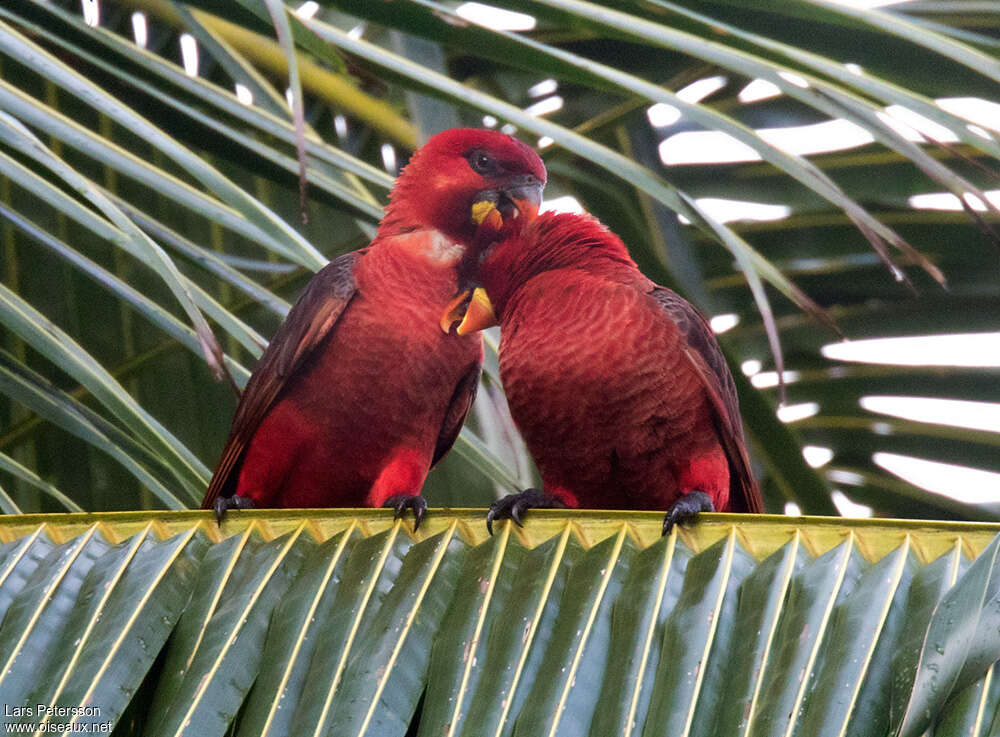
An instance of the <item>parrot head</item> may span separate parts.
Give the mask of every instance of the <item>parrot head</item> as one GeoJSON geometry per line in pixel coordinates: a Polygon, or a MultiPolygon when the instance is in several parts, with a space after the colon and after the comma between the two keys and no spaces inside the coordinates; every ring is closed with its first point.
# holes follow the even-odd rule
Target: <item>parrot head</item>
{"type": "Polygon", "coordinates": [[[529,146],[513,137],[496,131],[475,129],[450,129],[435,135],[415,153],[396,181],[379,233],[388,236],[418,228],[434,229],[455,243],[465,247],[466,255],[458,269],[458,293],[448,306],[441,320],[442,329],[447,333],[452,323],[460,321],[472,291],[467,274],[474,261],[469,254],[478,254],[484,246],[495,241],[505,223],[534,219],[537,215],[546,178],[545,167],[537,153],[529,146]]]}
{"type": "Polygon", "coordinates": [[[508,135],[496,131],[473,129],[451,129],[435,135],[415,153],[396,181],[381,229],[389,234],[419,227],[436,229],[454,242],[467,246],[472,246],[484,226],[498,228],[501,221],[521,217],[534,217],[537,213],[546,176],[545,167],[537,153],[528,145],[508,135]]]}
{"type": "Polygon", "coordinates": [[[469,281],[473,286],[460,315],[451,315],[452,319],[459,319],[457,334],[464,335],[497,325],[510,298],[523,285],[539,273],[561,269],[599,273],[614,272],[622,268],[633,269],[634,263],[622,241],[595,218],[589,215],[562,213],[547,213],[531,219],[526,218],[499,223],[493,239],[470,258],[476,265],[469,271],[469,281]]]}

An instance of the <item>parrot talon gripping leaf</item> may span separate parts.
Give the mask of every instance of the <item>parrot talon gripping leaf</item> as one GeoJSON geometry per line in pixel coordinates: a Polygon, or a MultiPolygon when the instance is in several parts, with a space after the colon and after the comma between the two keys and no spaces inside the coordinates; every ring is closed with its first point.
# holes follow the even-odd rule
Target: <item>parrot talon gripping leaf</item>
{"type": "Polygon", "coordinates": [[[523,527],[522,518],[523,513],[531,508],[564,508],[565,504],[558,498],[535,488],[529,488],[517,494],[508,495],[497,501],[491,506],[487,514],[486,523],[489,534],[493,536],[493,521],[500,519],[511,519],[519,526],[523,527]]]}
{"type": "Polygon", "coordinates": [[[676,500],[668,511],[663,522],[662,535],[668,535],[675,524],[693,520],[701,512],[714,512],[715,510],[711,497],[706,493],[699,491],[693,491],[682,495],[676,500]]]}
{"type": "Polygon", "coordinates": [[[216,515],[217,523],[221,525],[229,509],[251,509],[255,506],[252,499],[234,494],[231,496],[221,496],[216,499],[213,507],[216,515]]]}
{"type": "Polygon", "coordinates": [[[400,494],[391,497],[386,500],[383,505],[384,508],[393,508],[395,511],[394,519],[398,519],[405,515],[406,509],[412,509],[414,516],[414,533],[418,529],[425,515],[427,508],[427,501],[420,495],[412,495],[400,494]]]}

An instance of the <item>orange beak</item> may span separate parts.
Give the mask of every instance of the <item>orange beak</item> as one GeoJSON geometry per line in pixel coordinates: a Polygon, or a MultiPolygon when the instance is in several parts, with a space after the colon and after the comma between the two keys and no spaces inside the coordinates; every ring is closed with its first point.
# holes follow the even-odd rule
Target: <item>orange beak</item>
{"type": "MultiPolygon", "coordinates": [[[[457,334],[464,336],[497,325],[498,321],[488,296],[483,288],[476,288],[471,292],[467,289],[462,291],[448,303],[439,323],[442,332],[449,334],[453,325],[458,322],[457,334]]],[[[524,218],[529,222],[537,217],[542,197],[543,183],[533,176],[526,175],[501,192],[501,199],[508,202],[502,206],[512,205],[517,209],[516,217],[524,218]]],[[[497,238],[504,225],[503,214],[495,201],[489,198],[474,202],[471,212],[471,219],[477,226],[475,242],[484,248],[497,238]]]]}
{"type": "MultiPolygon", "coordinates": [[[[475,238],[475,243],[485,246],[498,235],[503,225],[503,218],[495,203],[489,199],[484,199],[473,204],[471,214],[472,221],[478,226],[475,238]]],[[[455,323],[459,323],[458,334],[463,335],[474,331],[468,328],[463,333],[463,325],[467,328],[468,318],[467,311],[475,301],[475,295],[472,289],[464,289],[447,304],[439,324],[444,333],[448,334],[455,323]]],[[[481,315],[482,311],[477,308],[476,315],[481,315]]],[[[485,291],[481,297],[485,299],[485,291]]],[[[488,310],[492,313],[492,307],[488,310]]]]}
{"type": "Polygon", "coordinates": [[[497,325],[498,321],[490,301],[484,289],[476,288],[473,292],[464,316],[457,329],[458,335],[467,335],[497,325]]]}
{"type": "Polygon", "coordinates": [[[542,198],[543,184],[533,177],[530,177],[529,181],[509,187],[503,191],[503,197],[511,202],[517,209],[520,216],[530,221],[537,217],[542,198]]]}
{"type": "Polygon", "coordinates": [[[490,301],[484,289],[478,287],[473,290],[464,290],[448,304],[440,322],[442,331],[448,334],[455,323],[459,323],[456,331],[458,335],[463,336],[497,325],[498,321],[490,301]]]}
{"type": "Polygon", "coordinates": [[[449,334],[453,324],[463,322],[466,309],[466,305],[470,300],[471,295],[469,290],[463,290],[452,300],[448,303],[439,323],[441,329],[445,334],[449,334]]]}

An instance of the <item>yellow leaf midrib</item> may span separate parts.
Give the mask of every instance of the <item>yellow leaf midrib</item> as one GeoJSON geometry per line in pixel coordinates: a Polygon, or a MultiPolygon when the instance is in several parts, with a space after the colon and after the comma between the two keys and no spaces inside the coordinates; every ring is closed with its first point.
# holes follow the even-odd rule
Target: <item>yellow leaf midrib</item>
{"type": "MultiPolygon", "coordinates": [[[[241,618],[233,628],[208,671],[202,678],[194,693],[188,708],[174,733],[174,737],[182,735],[190,722],[193,714],[201,703],[209,687],[213,681],[226,655],[243,629],[247,618],[241,618]]],[[[257,602],[272,579],[275,573],[284,562],[288,553],[305,529],[305,522],[291,535],[271,564],[255,589],[244,611],[250,611],[257,602]]]]}
{"type": "Polygon", "coordinates": [[[571,661],[560,697],[553,715],[553,720],[547,737],[556,737],[562,714],[565,708],[571,690],[592,629],[622,551],[627,534],[627,527],[623,525],[617,537],[605,568],[597,594],[589,612],[571,661]]]}
{"type": "Polygon", "coordinates": [[[622,737],[630,737],[634,734],[635,726],[635,720],[640,700],[645,673],[650,655],[659,617],[675,554],[677,538],[677,528],[676,524],[671,532],[668,542],[665,547],[664,560],[661,566],[661,575],[658,583],[654,609],[650,616],[650,623],[644,641],[641,658],[625,724],[626,732],[622,737]]]}
{"type": "Polygon", "coordinates": [[[0,687],[10,671],[11,667],[47,606],[55,591],[62,582],[70,569],[98,530],[99,523],[94,523],[78,540],[71,549],[71,553],[50,582],[19,638],[7,660],[0,669],[0,687]]]}
{"type": "Polygon", "coordinates": [[[341,559],[353,533],[357,526],[357,522],[352,522],[351,526],[342,533],[343,537],[329,563],[304,620],[306,624],[300,631],[291,650],[273,702],[259,734],[266,735],[274,719],[284,690],[290,677],[299,653],[310,629],[309,625],[324,595],[330,579],[341,559]]]}
{"type": "Polygon", "coordinates": [[[410,630],[433,579],[438,571],[450,544],[454,538],[457,527],[457,520],[453,520],[447,532],[439,542],[428,571],[415,598],[394,646],[393,650],[376,687],[369,708],[358,733],[359,737],[365,734],[378,706],[381,696],[391,676],[396,661],[405,644],[410,630]]]}
{"type": "Polygon", "coordinates": [[[446,737],[454,737],[461,722],[462,707],[470,678],[476,651],[482,635],[490,605],[492,601],[500,571],[503,564],[510,537],[511,525],[509,521],[504,527],[497,545],[489,580],[479,611],[473,635],[467,649],[469,653],[464,665],[463,672],[455,700],[455,706],[452,713],[446,737]]]}
{"type": "MultiPolygon", "coordinates": [[[[105,588],[91,618],[73,650],[73,653],[55,690],[49,698],[48,704],[56,704],[71,675],[78,660],[109,599],[152,528],[153,523],[151,521],[143,532],[133,537],[130,550],[109,583],[105,588]]],[[[46,712],[38,725],[35,735],[41,734],[41,725],[50,721],[50,714],[46,712]]]]}
{"type": "MultiPolygon", "coordinates": [[[[153,585],[147,588],[146,592],[122,628],[118,637],[106,655],[101,667],[95,675],[91,685],[81,700],[81,704],[87,704],[91,699],[104,674],[109,667],[114,655],[120,648],[135,622],[142,612],[157,586],[183,552],[198,529],[193,527],[178,544],[177,549],[155,580],[153,585]]],[[[67,731],[71,730],[71,725],[79,721],[80,717],[76,715],[69,724],[67,731]]]]}

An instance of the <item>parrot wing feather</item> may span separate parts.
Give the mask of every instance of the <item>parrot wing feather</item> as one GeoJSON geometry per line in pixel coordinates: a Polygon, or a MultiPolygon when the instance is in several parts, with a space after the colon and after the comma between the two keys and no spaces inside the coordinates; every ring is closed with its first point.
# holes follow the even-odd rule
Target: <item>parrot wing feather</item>
{"type": "Polygon", "coordinates": [[[202,503],[202,508],[211,509],[218,495],[226,496],[229,488],[234,484],[242,456],[254,434],[283,388],[286,380],[305,360],[330,332],[347,307],[357,289],[354,270],[363,250],[342,255],[327,265],[312,278],[263,353],[242,395],[234,417],[232,428],[219,462],[202,503]]]}
{"type": "Polygon", "coordinates": [[[466,417],[475,399],[482,371],[481,363],[477,361],[459,381],[449,404],[435,448],[433,459],[431,465],[435,465],[449,452],[460,432],[466,417]]]}
{"type": "Polygon", "coordinates": [[[736,386],[726,361],[708,322],[698,310],[674,292],[664,287],[654,285],[651,295],[677,326],[687,343],[685,354],[699,375],[715,412],[717,430],[731,470],[730,504],[733,511],[759,513],[763,511],[763,504],[759,489],[751,471],[740,414],[736,386]]]}

